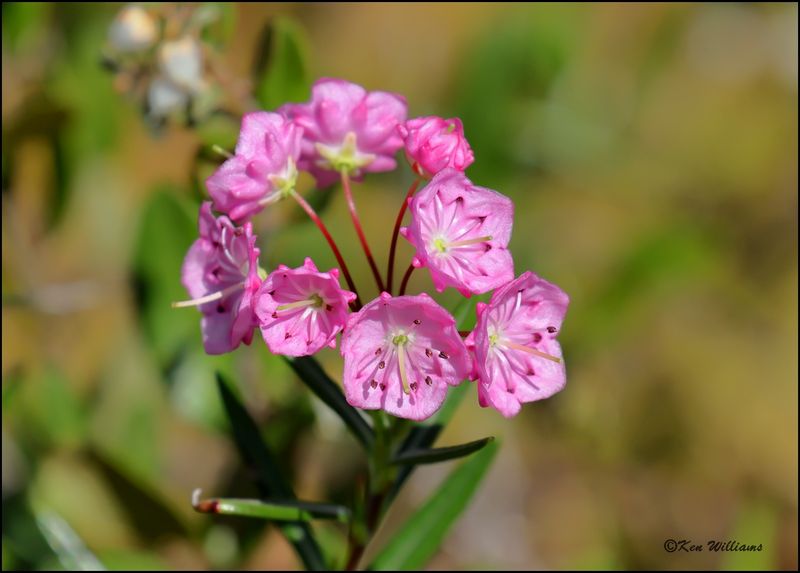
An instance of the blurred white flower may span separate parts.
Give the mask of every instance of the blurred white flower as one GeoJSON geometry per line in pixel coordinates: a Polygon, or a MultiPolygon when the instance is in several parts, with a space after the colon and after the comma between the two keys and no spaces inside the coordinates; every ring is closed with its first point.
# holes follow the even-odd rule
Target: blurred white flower
{"type": "Polygon", "coordinates": [[[175,85],[168,79],[162,76],[157,76],[152,81],[149,86],[147,99],[149,116],[160,118],[169,115],[173,112],[182,108],[187,104],[189,97],[189,93],[185,90],[175,85]]]}
{"type": "Polygon", "coordinates": [[[158,57],[159,66],[163,75],[176,86],[190,93],[200,91],[204,85],[203,76],[203,63],[202,50],[198,41],[191,37],[186,36],[177,40],[165,42],[160,46],[158,57]]]}
{"type": "Polygon", "coordinates": [[[155,43],[157,36],[157,28],[155,19],[142,8],[134,5],[130,5],[123,8],[116,17],[109,28],[109,42],[118,52],[134,52],[146,50],[155,43]]]}

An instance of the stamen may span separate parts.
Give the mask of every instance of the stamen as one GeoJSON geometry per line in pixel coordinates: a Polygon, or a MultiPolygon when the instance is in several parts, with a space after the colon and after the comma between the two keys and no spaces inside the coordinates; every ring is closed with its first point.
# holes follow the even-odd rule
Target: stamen
{"type": "Polygon", "coordinates": [[[322,298],[318,295],[314,294],[308,299],[303,300],[285,304],[281,305],[276,308],[276,311],[281,312],[286,310],[290,310],[307,307],[313,306],[317,307],[321,307],[323,303],[322,298]]]}
{"type": "Polygon", "coordinates": [[[476,238],[462,240],[449,243],[448,246],[449,248],[468,246],[475,244],[487,242],[492,240],[492,236],[484,236],[476,238]]]}
{"type": "Polygon", "coordinates": [[[211,148],[213,152],[227,159],[233,158],[233,154],[229,151],[214,143],[211,148]]]}
{"type": "Polygon", "coordinates": [[[405,360],[406,360],[404,347],[398,346],[397,352],[398,352],[399,369],[401,378],[403,392],[408,395],[410,392],[407,373],[405,360]]]}
{"type": "Polygon", "coordinates": [[[220,291],[198,298],[189,300],[174,302],[170,303],[172,308],[181,308],[198,306],[221,299],[234,292],[244,287],[244,282],[242,282],[228,287],[220,291]]]}
{"type": "Polygon", "coordinates": [[[559,358],[532,348],[514,342],[508,341],[504,341],[502,344],[510,348],[524,352],[558,363],[562,360],[559,358]]]}

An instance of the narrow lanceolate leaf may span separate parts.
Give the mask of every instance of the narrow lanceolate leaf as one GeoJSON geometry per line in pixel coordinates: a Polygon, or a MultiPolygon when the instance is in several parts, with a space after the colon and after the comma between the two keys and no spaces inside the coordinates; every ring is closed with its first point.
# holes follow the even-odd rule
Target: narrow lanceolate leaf
{"type": "Polygon", "coordinates": [[[45,511],[36,513],[36,522],[51,549],[53,550],[62,566],[67,570],[80,571],[105,571],[106,569],[98,559],[87,548],[72,528],[59,516],[52,512],[45,511]]]}
{"type": "MultiPolygon", "coordinates": [[[[280,501],[295,501],[296,499],[291,487],[285,480],[272,453],[261,438],[257,425],[233,392],[229,384],[221,374],[217,372],[217,382],[224,406],[231,425],[235,442],[246,465],[256,477],[256,484],[263,497],[280,501]]],[[[292,521],[281,524],[281,530],[292,544],[308,570],[325,570],[327,567],[320,548],[308,524],[301,521],[292,521]]]]}
{"type": "Polygon", "coordinates": [[[200,499],[201,490],[196,490],[193,497],[193,507],[197,512],[230,515],[277,521],[310,521],[314,519],[334,519],[346,523],[350,517],[350,511],[345,507],[339,505],[300,501],[292,501],[275,502],[252,499],[218,498],[200,499]]]}
{"type": "Polygon", "coordinates": [[[286,102],[298,102],[307,99],[310,86],[310,77],[308,63],[308,39],[303,29],[292,20],[286,17],[278,17],[271,22],[262,35],[255,60],[254,75],[255,97],[263,109],[274,109],[286,102]]]}
{"type": "Polygon", "coordinates": [[[403,451],[398,454],[392,459],[392,463],[396,465],[415,465],[437,463],[464,457],[482,449],[494,440],[493,436],[454,446],[438,448],[415,448],[403,451]]]}
{"type": "Polygon", "coordinates": [[[374,570],[418,570],[424,567],[441,545],[449,530],[469,503],[490,466],[498,448],[498,442],[494,441],[457,467],[415,514],[410,517],[377,557],[370,568],[374,570]]]}
{"type": "Polygon", "coordinates": [[[311,390],[317,396],[341,418],[356,438],[367,450],[371,449],[374,442],[374,432],[359,412],[347,403],[345,396],[339,387],[325,372],[316,360],[312,356],[296,358],[287,358],[287,362],[298,376],[311,390]]]}

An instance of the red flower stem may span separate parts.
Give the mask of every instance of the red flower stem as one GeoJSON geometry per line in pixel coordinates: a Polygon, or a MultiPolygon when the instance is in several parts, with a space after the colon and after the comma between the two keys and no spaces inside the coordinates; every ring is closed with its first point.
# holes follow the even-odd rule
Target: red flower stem
{"type": "Polygon", "coordinates": [[[341,170],[341,179],[345,195],[353,224],[360,241],[379,290],[381,293],[384,289],[383,282],[365,236],[357,213],[355,203],[351,192],[350,179],[346,170],[341,170]]]}
{"type": "Polygon", "coordinates": [[[309,216],[323,234],[335,256],[350,290],[357,295],[354,304],[356,310],[362,306],[358,292],[348,268],[334,240],[324,224],[311,205],[296,192],[291,192],[292,196],[309,216]]]}
{"type": "Polygon", "coordinates": [[[405,212],[408,206],[408,201],[414,194],[421,181],[420,179],[415,179],[408,191],[402,203],[399,211],[396,220],[392,236],[389,257],[387,275],[387,291],[391,294],[393,285],[394,263],[399,232],[405,212]]]}
{"type": "Polygon", "coordinates": [[[414,265],[409,265],[409,266],[404,275],[402,279],[399,292],[399,296],[403,296],[405,293],[407,285],[411,275],[415,269],[414,265]]]}

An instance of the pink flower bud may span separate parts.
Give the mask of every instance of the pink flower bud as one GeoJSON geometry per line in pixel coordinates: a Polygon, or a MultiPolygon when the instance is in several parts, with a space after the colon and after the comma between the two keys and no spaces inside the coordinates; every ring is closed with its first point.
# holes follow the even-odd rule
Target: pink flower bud
{"type": "Polygon", "coordinates": [[[474,155],[464,135],[463,124],[459,118],[445,119],[433,116],[410,119],[399,126],[399,132],[404,140],[406,156],[414,171],[419,175],[426,178],[430,178],[445,168],[450,167],[463,172],[474,160],[474,155]]]}

